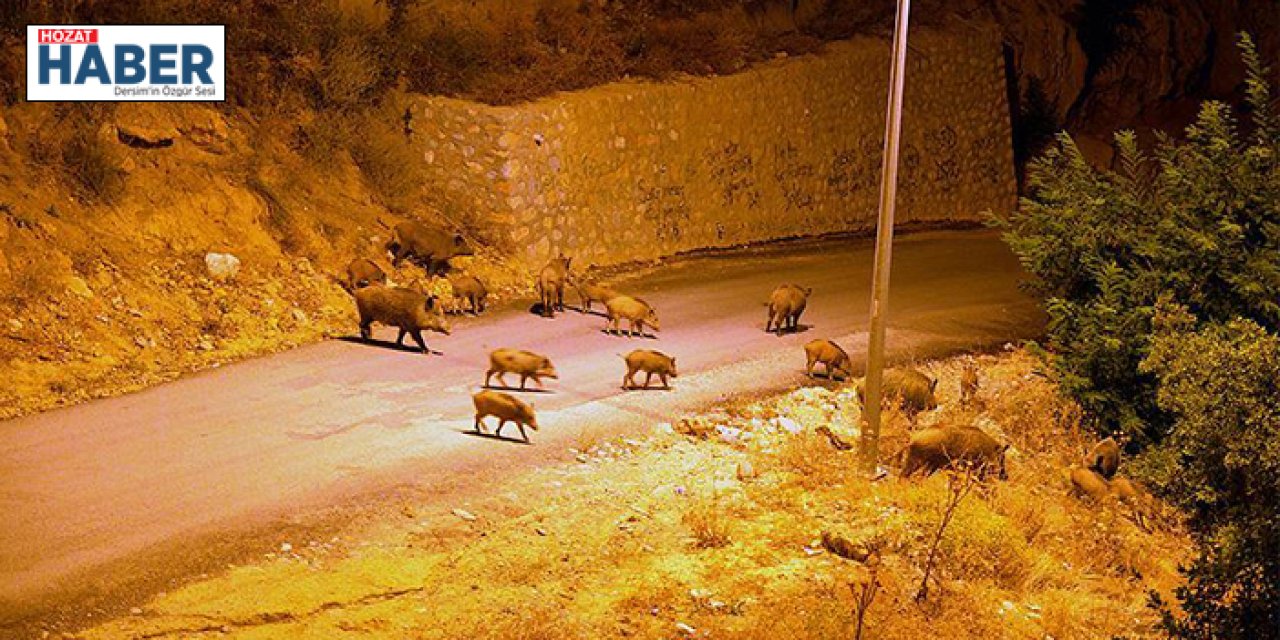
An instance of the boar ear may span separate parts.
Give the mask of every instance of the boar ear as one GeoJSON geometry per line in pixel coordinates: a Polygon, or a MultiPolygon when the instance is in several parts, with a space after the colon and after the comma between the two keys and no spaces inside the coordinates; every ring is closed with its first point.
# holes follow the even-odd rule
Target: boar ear
{"type": "Polygon", "coordinates": [[[460,246],[465,243],[465,238],[459,233],[454,235],[453,241],[456,246],[460,246]]]}
{"type": "Polygon", "coordinates": [[[930,382],[930,390],[932,391],[936,391],[937,383],[938,385],[938,380],[937,378],[933,378],[930,382]]]}
{"type": "Polygon", "coordinates": [[[1011,446],[1011,443],[1005,443],[1001,446],[1000,451],[1002,453],[1007,453],[1011,446]]]}

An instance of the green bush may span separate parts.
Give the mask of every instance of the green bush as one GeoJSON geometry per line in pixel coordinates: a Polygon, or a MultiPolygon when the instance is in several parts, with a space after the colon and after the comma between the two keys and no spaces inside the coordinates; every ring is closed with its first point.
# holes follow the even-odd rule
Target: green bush
{"type": "Polygon", "coordinates": [[[1131,132],[1117,134],[1118,169],[1108,170],[1093,168],[1066,133],[1030,166],[1029,191],[1018,212],[996,223],[1032,278],[1031,288],[1044,298],[1049,318],[1047,337],[1054,367],[1064,388],[1078,399],[1104,432],[1123,432],[1143,442],[1158,442],[1169,426],[1169,418],[1156,401],[1156,377],[1138,367],[1150,349],[1154,305],[1162,295],[1183,304],[1199,321],[1227,321],[1240,314],[1273,331],[1280,325],[1280,130],[1273,119],[1266,73],[1249,38],[1242,36],[1241,47],[1249,70],[1248,97],[1253,132],[1243,136],[1229,108],[1217,102],[1206,103],[1183,141],[1162,137],[1152,158],[1142,154],[1131,132]]]}
{"type": "Polygon", "coordinates": [[[1199,555],[1185,570],[1189,582],[1177,591],[1185,616],[1164,611],[1165,628],[1175,636],[1193,638],[1274,638],[1280,631],[1280,338],[1253,322],[1241,319],[1197,329],[1197,318],[1181,308],[1157,314],[1151,352],[1142,368],[1161,379],[1157,402],[1174,420],[1165,442],[1148,460],[1148,476],[1158,491],[1188,514],[1191,529],[1199,544],[1199,555]]]}

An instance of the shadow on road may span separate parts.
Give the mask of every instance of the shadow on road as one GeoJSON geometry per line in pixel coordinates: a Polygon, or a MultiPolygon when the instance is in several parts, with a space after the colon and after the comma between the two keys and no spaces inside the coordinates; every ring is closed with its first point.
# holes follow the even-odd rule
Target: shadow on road
{"type": "MultiPolygon", "coordinates": [[[[388,340],[365,340],[356,336],[342,336],[335,339],[343,342],[390,350],[416,354],[423,354],[417,347],[406,344],[397,344],[388,340]]],[[[444,352],[431,349],[428,346],[428,354],[444,356],[444,352]]]]}
{"type": "Polygon", "coordinates": [[[498,385],[482,385],[480,388],[490,390],[511,392],[524,393],[531,393],[548,394],[555,393],[555,391],[551,389],[539,388],[521,388],[516,386],[498,385]]]}
{"type": "Polygon", "coordinates": [[[462,429],[457,431],[463,435],[472,437],[519,445],[532,446],[532,441],[527,442],[518,438],[501,436],[493,433],[485,432],[479,432],[469,429],[462,429]]]}

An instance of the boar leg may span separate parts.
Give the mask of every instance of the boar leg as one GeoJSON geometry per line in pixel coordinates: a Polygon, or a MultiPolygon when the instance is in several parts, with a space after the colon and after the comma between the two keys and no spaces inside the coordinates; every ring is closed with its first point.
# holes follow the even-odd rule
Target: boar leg
{"type": "Polygon", "coordinates": [[[650,387],[651,381],[653,374],[651,371],[646,371],[646,379],[644,384],[644,388],[647,389],[650,387]]]}
{"type": "Polygon", "coordinates": [[[360,325],[360,331],[361,339],[365,341],[371,341],[371,321],[362,321],[360,325]]]}
{"type": "Polygon", "coordinates": [[[398,336],[396,342],[397,346],[403,346],[403,341],[405,337],[407,332],[405,329],[401,328],[399,331],[398,336]]]}
{"type": "Polygon", "coordinates": [[[506,420],[500,418],[500,422],[495,430],[494,435],[500,437],[502,429],[503,429],[506,423],[506,420]]]}
{"type": "Polygon", "coordinates": [[[527,375],[523,374],[521,374],[520,388],[523,392],[526,388],[527,375]]]}
{"type": "Polygon", "coordinates": [[[663,373],[660,373],[659,376],[662,383],[664,389],[670,389],[670,385],[668,379],[667,374],[663,373]]]}
{"type": "Polygon", "coordinates": [[[524,442],[529,443],[529,438],[525,430],[524,424],[520,422],[516,422],[520,432],[522,438],[524,442]]]}
{"type": "Polygon", "coordinates": [[[415,329],[409,332],[416,343],[424,354],[431,354],[422,335],[420,330],[415,329]]]}
{"type": "Polygon", "coordinates": [[[475,417],[473,426],[476,433],[482,433],[482,417],[478,412],[475,417]]]}

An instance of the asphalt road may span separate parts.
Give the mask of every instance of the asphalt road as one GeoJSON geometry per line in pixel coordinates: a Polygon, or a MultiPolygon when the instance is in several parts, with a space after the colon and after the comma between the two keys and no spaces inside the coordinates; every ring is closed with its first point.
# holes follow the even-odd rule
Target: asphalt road
{"type": "MultiPolygon", "coordinates": [[[[56,616],[64,625],[86,624],[188,572],[220,566],[228,557],[273,546],[260,532],[310,513],[331,520],[393,487],[409,484],[447,489],[560,457],[584,430],[616,432],[643,429],[735,394],[784,388],[802,383],[803,343],[818,337],[835,337],[854,355],[865,346],[872,248],[869,238],[803,242],[679,260],[622,282],[618,288],[646,299],[658,309],[663,329],[654,339],[631,339],[603,334],[604,317],[570,311],[550,320],[528,314],[527,303],[457,322],[452,336],[428,335],[432,356],[338,339],[198,374],[134,394],[0,423],[0,629],[19,633],[56,616]],[[543,423],[531,446],[466,435],[472,413],[469,394],[481,383],[489,350],[505,345],[549,354],[561,373],[545,393],[529,393],[543,423]],[[677,355],[681,376],[672,392],[621,392],[622,354],[640,346],[677,355]],[[787,281],[815,288],[799,333],[780,337],[764,333],[765,301],[773,287],[787,281]]],[[[1021,273],[1010,252],[991,231],[914,233],[897,239],[890,310],[890,354],[899,359],[925,357],[1037,335],[1043,322],[1033,303],[1016,287],[1021,273]]],[[[378,337],[392,339],[394,330],[381,329],[378,337]]]]}

